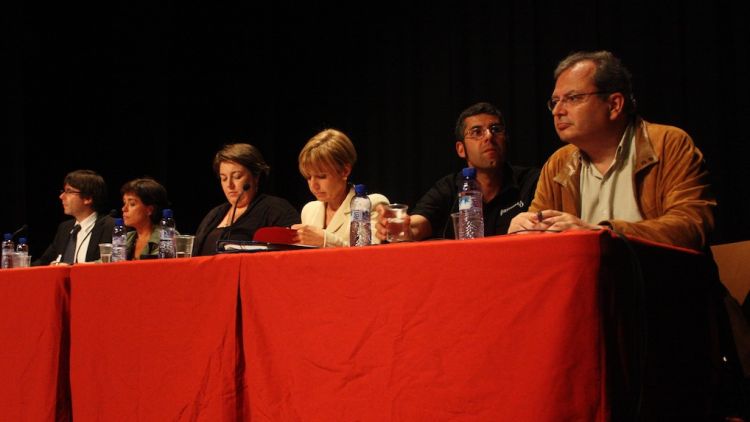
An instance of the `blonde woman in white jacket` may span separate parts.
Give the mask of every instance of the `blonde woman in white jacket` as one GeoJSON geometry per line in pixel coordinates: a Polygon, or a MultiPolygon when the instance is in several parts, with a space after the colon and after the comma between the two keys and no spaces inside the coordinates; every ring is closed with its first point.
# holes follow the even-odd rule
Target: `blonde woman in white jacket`
{"type": "MultiPolygon", "coordinates": [[[[299,171],[307,181],[309,189],[317,199],[306,204],[301,211],[301,223],[291,227],[297,230],[298,243],[312,246],[327,247],[349,246],[350,203],[355,191],[347,181],[357,158],[356,150],[350,139],[343,133],[334,129],[326,129],[312,137],[303,148],[298,157],[299,171]]],[[[388,199],[380,194],[369,194],[372,208],[370,216],[373,234],[378,217],[377,206],[388,204],[388,199]]],[[[379,243],[378,239],[373,235],[373,243],[379,243]]]]}

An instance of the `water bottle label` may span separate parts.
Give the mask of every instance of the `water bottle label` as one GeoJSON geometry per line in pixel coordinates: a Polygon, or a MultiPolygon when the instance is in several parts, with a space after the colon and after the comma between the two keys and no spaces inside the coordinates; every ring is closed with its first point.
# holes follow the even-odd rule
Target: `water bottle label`
{"type": "Polygon", "coordinates": [[[472,198],[470,195],[460,196],[458,206],[459,204],[459,210],[462,211],[468,210],[472,208],[473,203],[472,198]]]}
{"type": "Polygon", "coordinates": [[[112,244],[111,261],[114,262],[127,261],[126,236],[122,234],[114,234],[112,238],[112,244]]]}
{"type": "Polygon", "coordinates": [[[369,221],[370,218],[369,211],[357,210],[352,210],[351,219],[357,221],[369,221]]]}

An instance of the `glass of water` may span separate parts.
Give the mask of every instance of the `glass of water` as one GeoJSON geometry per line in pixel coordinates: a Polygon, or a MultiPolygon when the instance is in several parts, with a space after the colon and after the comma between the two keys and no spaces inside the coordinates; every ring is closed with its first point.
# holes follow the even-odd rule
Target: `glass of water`
{"type": "Polygon", "coordinates": [[[404,204],[393,203],[388,205],[385,207],[385,211],[387,234],[387,241],[390,243],[409,241],[409,228],[407,215],[408,206],[404,204]]]}
{"type": "Polygon", "coordinates": [[[97,246],[99,246],[100,254],[100,258],[102,263],[107,263],[111,262],[112,248],[112,243],[101,243],[97,246]]]}
{"type": "Polygon", "coordinates": [[[192,256],[192,252],[195,236],[193,235],[178,235],[175,237],[176,253],[176,258],[189,258],[192,256]]]}

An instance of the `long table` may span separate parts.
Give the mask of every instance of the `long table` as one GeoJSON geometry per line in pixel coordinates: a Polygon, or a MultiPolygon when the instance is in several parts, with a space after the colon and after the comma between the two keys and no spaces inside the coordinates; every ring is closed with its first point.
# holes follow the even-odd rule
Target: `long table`
{"type": "Polygon", "coordinates": [[[606,231],[503,236],[469,241],[437,241],[354,248],[274,252],[95,265],[4,270],[0,274],[0,420],[124,420],[415,421],[456,420],[507,421],[611,420],[637,411],[652,418],[691,416],[707,407],[712,351],[710,275],[701,254],[636,240],[626,243],[606,231]]]}

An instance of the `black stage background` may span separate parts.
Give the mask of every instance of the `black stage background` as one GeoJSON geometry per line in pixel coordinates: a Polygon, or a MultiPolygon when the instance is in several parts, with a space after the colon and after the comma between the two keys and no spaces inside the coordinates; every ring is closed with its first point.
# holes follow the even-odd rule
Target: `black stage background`
{"type": "Polygon", "coordinates": [[[750,222],[741,214],[750,204],[748,153],[750,112],[748,16],[737,3],[719,1],[696,6],[677,2],[472,2],[462,5],[361,3],[347,6],[275,4],[188,6],[173,2],[142,6],[126,3],[89,6],[67,2],[36,7],[15,2],[2,8],[6,103],[2,156],[4,190],[0,230],[6,233],[28,222],[32,254],[38,257],[64,218],[57,196],[65,173],[78,168],[92,168],[109,182],[111,208],[120,208],[119,188],[126,180],[150,174],[167,186],[180,231],[193,234],[204,213],[225,199],[211,168],[212,155],[225,143],[239,139],[259,146],[273,170],[265,191],[285,197],[299,208],[312,197],[297,170],[296,156],[307,139],[323,128],[336,127],[350,135],[360,154],[352,179],[396,201],[413,204],[438,178],[462,166],[454,151],[453,124],[460,110],[481,99],[498,104],[507,114],[513,163],[539,166],[559,145],[545,102],[553,88],[552,72],[557,61],[575,49],[610,49],[633,71],[640,112],[648,120],[680,126],[691,134],[706,156],[720,201],[717,243],[750,238],[750,222]]]}

